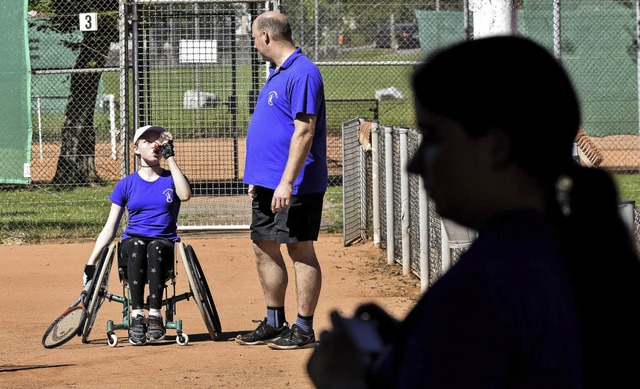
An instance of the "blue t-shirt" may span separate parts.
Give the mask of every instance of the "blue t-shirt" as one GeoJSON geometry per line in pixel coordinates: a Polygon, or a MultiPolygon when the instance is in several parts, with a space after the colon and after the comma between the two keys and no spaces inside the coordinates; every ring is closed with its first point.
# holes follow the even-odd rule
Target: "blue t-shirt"
{"type": "Polygon", "coordinates": [[[246,143],[246,157],[243,183],[275,189],[280,181],[288,159],[291,140],[294,130],[294,120],[298,113],[311,114],[317,117],[315,132],[311,149],[302,169],[293,184],[293,194],[318,193],[326,191],[328,177],[326,157],[326,112],[323,79],[317,67],[297,48],[276,72],[271,68],[269,76],[259,94],[254,113],[249,124],[246,143]]]}
{"type": "Polygon", "coordinates": [[[176,194],[174,182],[170,171],[164,170],[161,176],[153,182],[146,181],[136,172],[125,177],[116,184],[109,198],[115,204],[128,209],[128,223],[122,235],[122,239],[126,239],[132,236],[138,236],[154,238],[159,237],[168,239],[176,242],[180,240],[177,234],[177,221],[181,203],[180,199],[176,194]]]}

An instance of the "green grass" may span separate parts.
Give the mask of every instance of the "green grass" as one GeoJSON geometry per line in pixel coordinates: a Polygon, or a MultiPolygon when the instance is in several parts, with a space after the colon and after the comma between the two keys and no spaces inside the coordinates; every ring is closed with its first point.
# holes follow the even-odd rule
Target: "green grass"
{"type": "Polygon", "coordinates": [[[630,201],[635,201],[636,206],[640,206],[640,174],[616,174],[614,177],[619,191],[620,199],[630,201]]]}
{"type": "MultiPolygon", "coordinates": [[[[13,243],[37,243],[48,240],[65,241],[76,241],[80,239],[92,239],[97,237],[107,219],[111,204],[108,198],[113,188],[113,183],[106,185],[60,191],[43,186],[19,187],[0,187],[0,244],[13,243]]],[[[323,232],[338,233],[342,231],[342,186],[330,186],[325,197],[325,207],[323,217],[323,232]]]]}
{"type": "Polygon", "coordinates": [[[107,218],[111,204],[108,197],[114,185],[107,185],[60,191],[50,188],[33,186],[26,188],[14,188],[0,187],[0,244],[14,242],[36,243],[45,240],[67,240],[71,241],[76,239],[95,238],[102,228],[107,218]]]}
{"type": "Polygon", "coordinates": [[[324,199],[323,222],[323,231],[331,233],[341,233],[343,230],[343,199],[342,186],[329,186],[325,195],[324,199]]]}
{"type": "MultiPolygon", "coordinates": [[[[102,228],[108,215],[111,202],[107,199],[113,187],[112,183],[106,185],[60,191],[46,186],[36,186],[22,187],[12,186],[0,187],[0,244],[16,242],[35,243],[48,240],[75,241],[79,239],[95,238],[102,228]]],[[[341,233],[343,229],[343,207],[342,186],[329,186],[326,194],[323,215],[323,231],[331,233],[341,233]]],[[[614,175],[622,200],[630,200],[640,204],[640,174],[618,174],[614,175]]]]}

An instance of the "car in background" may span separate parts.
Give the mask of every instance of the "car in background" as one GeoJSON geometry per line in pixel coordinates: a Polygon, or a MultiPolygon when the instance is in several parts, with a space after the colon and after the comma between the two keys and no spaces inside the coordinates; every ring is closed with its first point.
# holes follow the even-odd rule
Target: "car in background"
{"type": "MultiPolygon", "coordinates": [[[[418,31],[418,25],[415,23],[403,23],[401,24],[395,24],[394,26],[396,45],[395,49],[412,49],[419,48],[420,46],[418,31]]],[[[392,48],[391,35],[391,25],[384,25],[378,29],[374,36],[374,43],[376,48],[392,48]]]]}

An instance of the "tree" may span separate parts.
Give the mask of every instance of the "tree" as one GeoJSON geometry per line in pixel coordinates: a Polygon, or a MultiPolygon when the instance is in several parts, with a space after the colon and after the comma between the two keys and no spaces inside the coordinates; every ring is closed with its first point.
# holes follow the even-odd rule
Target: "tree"
{"type": "Polygon", "coordinates": [[[53,183],[77,186],[101,182],[95,168],[95,145],[96,135],[94,125],[95,104],[102,73],[96,69],[104,68],[111,42],[118,42],[118,0],[29,0],[29,9],[46,13],[48,22],[43,28],[62,33],[76,32],[79,28],[79,13],[98,12],[99,30],[84,32],[81,42],[65,41],[61,43],[79,53],[70,77],[70,91],[61,132],[61,150],[57,165],[53,183]]]}

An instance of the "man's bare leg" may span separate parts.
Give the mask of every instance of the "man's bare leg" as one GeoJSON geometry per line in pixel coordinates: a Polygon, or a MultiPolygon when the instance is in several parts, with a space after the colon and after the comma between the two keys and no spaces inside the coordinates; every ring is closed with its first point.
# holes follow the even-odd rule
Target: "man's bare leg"
{"type": "Polygon", "coordinates": [[[298,314],[306,317],[313,316],[318,302],[322,283],[322,279],[321,268],[314,249],[313,241],[306,241],[297,243],[287,244],[288,253],[294,263],[298,314]]]}
{"type": "Polygon", "coordinates": [[[257,270],[265,298],[265,302],[268,307],[284,307],[286,292],[288,281],[288,274],[284,260],[280,250],[280,244],[276,241],[270,241],[264,240],[262,241],[254,241],[253,245],[256,259],[257,270]]]}

